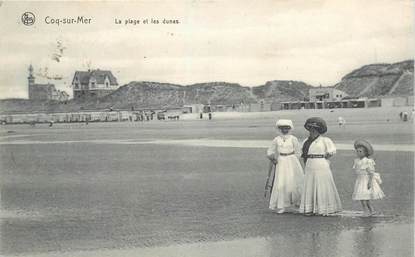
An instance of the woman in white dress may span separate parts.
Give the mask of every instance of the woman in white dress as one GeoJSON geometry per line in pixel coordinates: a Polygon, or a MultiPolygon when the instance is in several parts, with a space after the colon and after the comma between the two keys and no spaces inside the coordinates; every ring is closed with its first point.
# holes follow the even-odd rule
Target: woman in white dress
{"type": "Polygon", "coordinates": [[[289,133],[293,128],[293,124],[291,120],[278,120],[276,125],[281,134],[274,138],[271,145],[267,151],[267,157],[276,165],[274,179],[270,199],[269,208],[273,210],[278,209],[277,213],[284,213],[286,208],[299,205],[301,198],[301,191],[303,183],[303,178],[304,176],[302,167],[299,161],[300,151],[300,146],[297,138],[289,133]]]}
{"type": "Polygon", "coordinates": [[[302,151],[302,156],[305,166],[305,175],[299,212],[308,215],[327,215],[341,211],[341,201],[331,172],[329,159],[336,153],[336,148],[332,140],[327,137],[320,136],[327,131],[327,126],[324,120],[318,117],[308,118],[304,126],[309,132],[309,137],[304,141],[302,151]]]}

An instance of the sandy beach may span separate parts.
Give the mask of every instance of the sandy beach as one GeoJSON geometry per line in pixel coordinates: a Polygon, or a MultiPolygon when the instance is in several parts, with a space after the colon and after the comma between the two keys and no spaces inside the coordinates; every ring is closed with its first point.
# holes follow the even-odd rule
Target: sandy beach
{"type": "Polygon", "coordinates": [[[317,113],[301,112],[289,112],[233,114],[214,113],[214,120],[198,120],[160,121],[137,123],[56,124],[50,128],[46,124],[33,127],[26,125],[3,125],[0,132],[1,194],[1,254],[7,256],[252,256],[413,256],[413,184],[414,156],[412,123],[399,121],[400,108],[379,111],[382,109],[334,111],[324,110],[317,113]],[[307,217],[294,213],[279,215],[268,210],[263,191],[268,164],[265,158],[265,148],[275,135],[274,123],[277,118],[288,117],[294,121],[294,134],[302,140],[306,134],[302,123],[308,115],[328,115],[329,135],[338,146],[338,153],[332,161],[333,174],[345,211],[336,217],[307,217]],[[355,138],[368,138],[375,147],[377,168],[384,182],[382,188],[387,196],[384,200],[373,202],[379,214],[373,218],[361,217],[359,203],[351,201],[355,176],[351,167],[353,158],[352,143],[355,138]],[[336,118],[340,113],[348,121],[345,128],[337,127],[336,118]]]}

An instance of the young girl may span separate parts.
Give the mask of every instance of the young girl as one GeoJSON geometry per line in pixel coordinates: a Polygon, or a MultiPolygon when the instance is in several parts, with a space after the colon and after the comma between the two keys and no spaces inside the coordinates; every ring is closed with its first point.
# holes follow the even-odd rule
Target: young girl
{"type": "Polygon", "coordinates": [[[294,205],[298,205],[301,198],[301,190],[303,182],[303,170],[299,161],[300,148],[298,140],[295,136],[291,135],[290,132],[293,128],[293,124],[291,120],[281,120],[283,119],[277,121],[276,125],[281,134],[274,138],[271,145],[267,151],[267,156],[272,163],[276,165],[274,179],[270,199],[269,208],[273,210],[278,209],[278,213],[284,213],[285,209],[294,205]]]}
{"type": "Polygon", "coordinates": [[[354,160],[353,168],[356,172],[357,176],[354,188],[353,197],[352,195],[353,200],[360,200],[364,212],[367,214],[374,215],[374,210],[370,203],[370,200],[382,199],[385,195],[379,185],[381,182],[379,173],[375,173],[375,164],[374,160],[367,157],[373,155],[373,149],[370,143],[364,140],[358,140],[354,142],[354,147],[358,158],[354,160]]]}

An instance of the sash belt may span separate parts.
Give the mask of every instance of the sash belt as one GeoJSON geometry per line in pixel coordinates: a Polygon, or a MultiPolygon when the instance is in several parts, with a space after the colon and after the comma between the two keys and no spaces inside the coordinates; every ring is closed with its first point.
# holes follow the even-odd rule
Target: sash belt
{"type": "Polygon", "coordinates": [[[307,155],[307,158],[325,158],[325,155],[321,154],[311,154],[307,155]]]}
{"type": "Polygon", "coordinates": [[[290,152],[292,153],[281,153],[278,155],[283,156],[287,156],[295,154],[295,152],[290,152]]]}

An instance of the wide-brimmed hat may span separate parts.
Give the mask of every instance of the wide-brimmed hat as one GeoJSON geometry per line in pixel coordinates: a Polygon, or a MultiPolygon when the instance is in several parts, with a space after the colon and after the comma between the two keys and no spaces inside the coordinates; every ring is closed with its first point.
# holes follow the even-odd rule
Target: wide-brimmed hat
{"type": "Polygon", "coordinates": [[[359,139],[354,142],[354,148],[357,149],[358,147],[362,147],[366,149],[368,156],[369,156],[373,155],[374,151],[372,146],[369,142],[365,140],[359,139]]]}
{"type": "Polygon", "coordinates": [[[277,121],[276,124],[277,127],[290,127],[292,130],[294,127],[292,121],[287,119],[281,119],[277,121]]]}
{"type": "Polygon", "coordinates": [[[321,134],[325,134],[323,133],[327,132],[327,127],[326,123],[322,118],[318,117],[312,117],[308,119],[307,119],[304,125],[305,129],[310,130],[310,128],[314,128],[321,134]]]}

